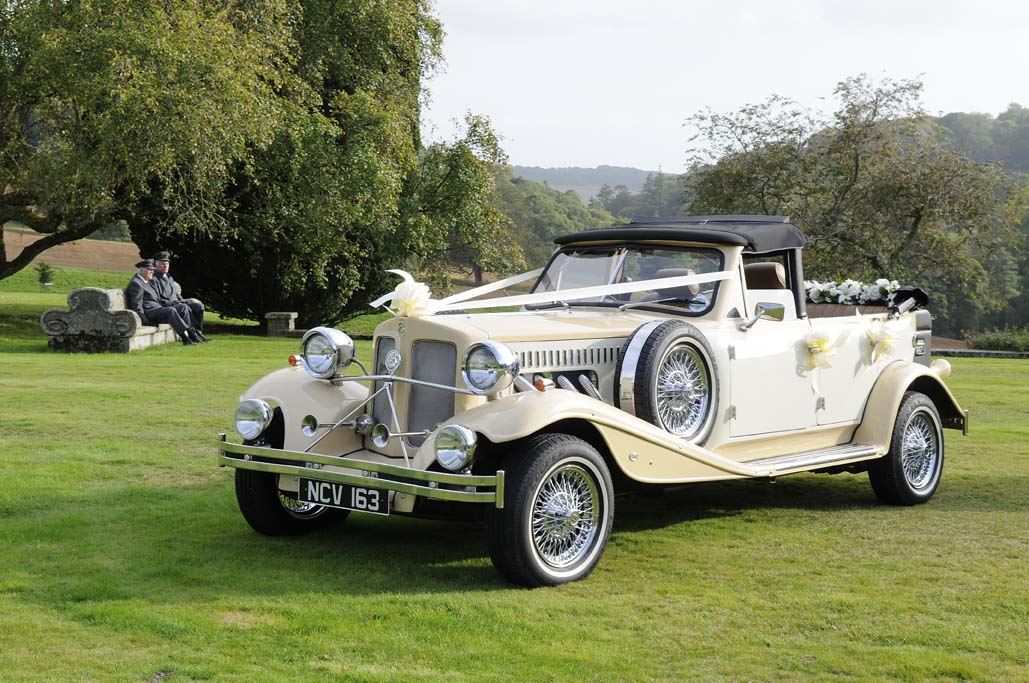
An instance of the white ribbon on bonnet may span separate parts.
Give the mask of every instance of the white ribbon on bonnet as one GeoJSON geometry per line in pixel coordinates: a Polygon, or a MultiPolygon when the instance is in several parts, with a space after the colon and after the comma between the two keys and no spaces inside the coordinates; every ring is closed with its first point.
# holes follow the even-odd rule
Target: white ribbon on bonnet
{"type": "Polygon", "coordinates": [[[405,280],[393,291],[369,303],[376,308],[388,302],[392,302],[391,310],[401,316],[417,317],[447,311],[530,305],[572,301],[597,297],[674,288],[727,280],[734,276],[733,272],[725,271],[595,286],[470,301],[485,294],[537,277],[543,269],[531,271],[438,300],[432,299],[428,286],[418,282],[406,271],[392,269],[388,271],[398,275],[405,280]]]}

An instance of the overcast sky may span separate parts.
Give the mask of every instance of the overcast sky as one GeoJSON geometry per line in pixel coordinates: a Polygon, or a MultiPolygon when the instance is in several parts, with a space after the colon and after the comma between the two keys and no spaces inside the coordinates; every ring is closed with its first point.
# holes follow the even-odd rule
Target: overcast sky
{"type": "Polygon", "coordinates": [[[444,69],[429,81],[430,101],[424,125],[428,140],[453,136],[452,121],[469,111],[489,116],[502,136],[512,164],[546,166],[593,166],[604,164],[682,172],[689,132],[682,126],[687,116],[706,107],[728,112],[777,92],[807,106],[832,111],[831,92],[838,80],[861,73],[898,78],[922,77],[925,84],[923,103],[932,114],[959,111],[1001,112],[1013,101],[1029,107],[1029,1],[809,0],[436,0],[436,11],[446,30],[444,69]]]}

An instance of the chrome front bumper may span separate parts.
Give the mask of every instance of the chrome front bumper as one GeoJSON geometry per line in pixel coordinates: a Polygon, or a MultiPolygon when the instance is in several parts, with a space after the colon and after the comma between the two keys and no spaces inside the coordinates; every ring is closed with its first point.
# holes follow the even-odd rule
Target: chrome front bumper
{"type": "Polygon", "coordinates": [[[405,467],[328,455],[301,452],[226,442],[226,434],[220,434],[218,464],[235,468],[266,472],[393,491],[431,499],[471,503],[492,504],[497,508],[503,508],[504,490],[504,471],[499,469],[495,475],[456,474],[412,469],[405,467]],[[325,466],[354,470],[354,474],[325,470],[325,466]]]}

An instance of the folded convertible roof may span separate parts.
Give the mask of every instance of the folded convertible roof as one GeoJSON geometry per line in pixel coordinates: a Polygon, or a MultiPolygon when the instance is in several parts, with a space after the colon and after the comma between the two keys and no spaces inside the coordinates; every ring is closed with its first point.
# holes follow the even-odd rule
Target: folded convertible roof
{"type": "Polygon", "coordinates": [[[763,254],[804,247],[807,241],[804,235],[784,216],[728,215],[706,216],[634,217],[630,223],[601,229],[596,229],[560,236],[554,240],[558,245],[604,241],[629,242],[661,240],[703,242],[740,246],[748,253],[763,254]]]}

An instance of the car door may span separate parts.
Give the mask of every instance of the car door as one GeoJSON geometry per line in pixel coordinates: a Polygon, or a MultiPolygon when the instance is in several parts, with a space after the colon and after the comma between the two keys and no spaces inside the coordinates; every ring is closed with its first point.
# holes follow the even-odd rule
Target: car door
{"type": "Polygon", "coordinates": [[[760,320],[746,332],[735,329],[729,333],[730,381],[730,437],[740,437],[802,429],[814,425],[816,398],[806,365],[807,357],[804,339],[809,331],[807,321],[797,319],[787,290],[779,290],[788,296],[762,296],[760,291],[748,297],[754,301],[781,301],[788,306],[786,318],[782,321],[760,320]]]}

